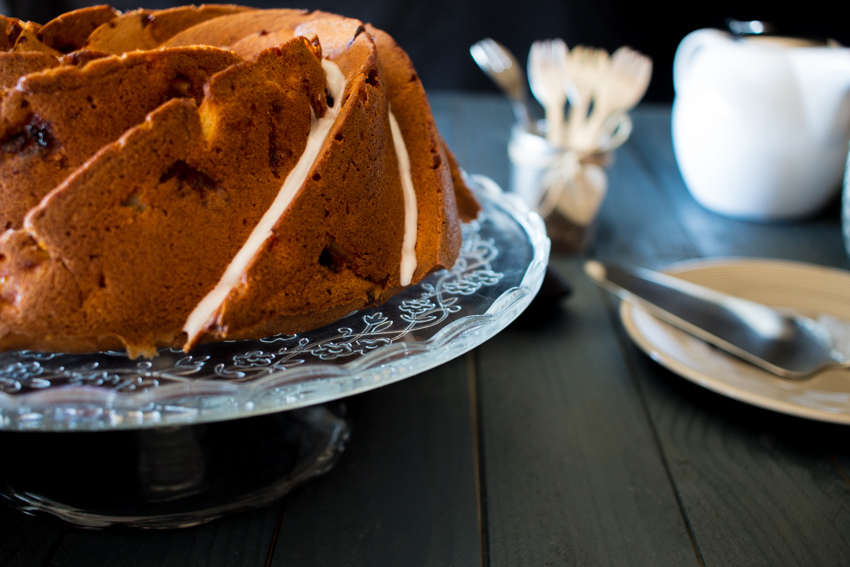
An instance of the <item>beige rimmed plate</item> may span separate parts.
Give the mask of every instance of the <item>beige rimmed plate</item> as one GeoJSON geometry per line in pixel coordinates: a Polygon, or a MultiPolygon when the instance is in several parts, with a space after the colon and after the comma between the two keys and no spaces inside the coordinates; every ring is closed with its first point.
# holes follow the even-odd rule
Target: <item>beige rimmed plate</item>
{"type": "MultiPolygon", "coordinates": [[[[632,340],[652,358],[674,372],[710,390],[753,405],[796,416],[835,423],[850,424],[850,370],[840,369],[827,371],[805,381],[793,381],[780,378],[736,358],[660,320],[627,302],[620,305],[620,316],[632,340]]],[[[665,271],[689,281],[727,293],[811,316],[824,313],[850,320],[850,272],[796,262],[749,259],[713,259],[688,261],[668,267],[665,271]]]]}

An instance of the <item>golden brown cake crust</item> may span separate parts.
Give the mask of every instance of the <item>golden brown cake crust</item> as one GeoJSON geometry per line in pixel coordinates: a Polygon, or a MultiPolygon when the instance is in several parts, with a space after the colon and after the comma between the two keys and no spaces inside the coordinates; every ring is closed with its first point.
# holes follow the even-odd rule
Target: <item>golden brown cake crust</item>
{"type": "Polygon", "coordinates": [[[153,354],[152,347],[179,344],[182,324],[194,305],[206,294],[277,193],[280,182],[303,150],[313,107],[324,100],[324,75],[311,44],[300,38],[262,53],[256,60],[229,67],[211,81],[200,107],[190,98],[173,99],[149,115],[146,121],[103,149],[47,196],[26,218],[23,229],[6,232],[0,240],[0,275],[5,303],[0,304],[0,336],[56,337],[51,342],[68,351],[90,341],[92,328],[98,336],[116,336],[135,353],[153,354]],[[278,170],[268,167],[272,157],[278,170]],[[78,290],[64,295],[62,290],[78,290]]]}
{"type": "Polygon", "coordinates": [[[411,160],[414,184],[435,187],[436,191],[422,195],[417,201],[419,225],[416,247],[418,263],[413,280],[418,281],[436,267],[451,267],[457,257],[462,239],[453,188],[451,172],[430,109],[424,89],[408,56],[388,34],[367,24],[366,29],[374,36],[387,85],[391,106],[402,130],[411,160]]]}
{"type": "Polygon", "coordinates": [[[22,31],[23,23],[19,20],[15,18],[10,18],[0,15],[0,50],[7,51],[12,49],[16,42],[18,37],[22,31]]]}
{"type": "Polygon", "coordinates": [[[252,9],[235,5],[202,5],[180,7],[163,10],[138,10],[124,14],[103,24],[91,33],[84,45],[87,49],[117,54],[138,49],[153,49],[161,45],[170,38],[186,29],[208,20],[235,13],[248,11],[252,9]]]}
{"type": "Polygon", "coordinates": [[[83,48],[90,35],[100,26],[116,18],[120,13],[108,5],[101,5],[78,9],[62,15],[44,25],[38,33],[38,37],[43,43],[60,52],[67,53],[83,48]]]}
{"type": "Polygon", "coordinates": [[[13,51],[36,51],[50,54],[58,57],[62,53],[41,41],[40,36],[41,25],[33,22],[25,22],[16,40],[14,46],[10,49],[13,51]]]}
{"type": "Polygon", "coordinates": [[[103,146],[119,137],[129,128],[142,122],[147,114],[171,98],[190,97],[200,101],[204,85],[214,74],[240,62],[240,58],[229,52],[214,48],[196,47],[130,53],[123,57],[111,57],[94,60],[82,67],[64,66],[29,75],[19,82],[18,88],[7,92],[0,102],[0,228],[18,228],[28,210],[37,205],[46,194],[103,146]]]}
{"type": "Polygon", "coordinates": [[[339,117],[301,191],[273,228],[273,237],[250,264],[244,281],[228,297],[211,326],[208,338],[239,337],[261,337],[276,332],[294,333],[327,323],[353,310],[375,303],[387,288],[398,287],[398,272],[403,236],[404,205],[394,148],[387,141],[390,136],[385,92],[378,70],[376,49],[370,37],[357,31],[360,23],[354,20],[343,22],[318,19],[299,31],[308,35],[318,32],[325,40],[323,45],[338,55],[336,62],[346,75],[347,83],[339,117]],[[345,50],[333,49],[340,45],[349,45],[345,50]],[[365,218],[356,211],[370,211],[365,218]]]}
{"type": "Polygon", "coordinates": [[[448,161],[451,173],[458,212],[463,222],[468,222],[476,218],[481,209],[477,200],[467,185],[460,167],[454,154],[449,148],[441,136],[440,139],[441,145],[448,161]]]}
{"type": "Polygon", "coordinates": [[[207,21],[187,29],[177,34],[161,45],[167,47],[190,45],[211,45],[225,48],[229,48],[240,40],[250,35],[265,32],[270,33],[275,31],[292,29],[299,23],[311,16],[306,10],[282,9],[247,11],[214,21],[207,21]]]}
{"type": "Polygon", "coordinates": [[[34,51],[32,52],[0,52],[0,89],[9,89],[14,87],[21,77],[28,74],[58,66],[60,65],[60,60],[51,54],[34,51]]]}
{"type": "Polygon", "coordinates": [[[477,205],[463,184],[457,165],[438,134],[422,87],[408,57],[389,36],[360,22],[327,13],[285,9],[260,11],[234,6],[201,6],[159,11],[138,10],[112,18],[106,6],[69,13],[44,27],[5,19],[7,49],[21,57],[14,88],[0,94],[0,214],[7,231],[0,236],[0,349],[29,348],[75,352],[124,347],[131,356],[154,356],[156,346],[192,346],[200,342],[298,332],[326,324],[356,309],[381,302],[402,289],[400,264],[405,233],[405,201],[398,152],[409,155],[417,212],[414,283],[434,269],[453,265],[460,245],[460,219],[476,215],[477,205]],[[285,179],[300,160],[313,126],[330,111],[339,114],[292,200],[258,242],[263,243],[190,344],[183,329],[189,315],[216,284],[278,194],[285,179]],[[342,96],[331,95],[321,57],[336,63],[346,80],[342,96]],[[80,44],[81,30],[100,19],[104,20],[82,43],[85,47],[62,56],[60,51],[80,44]],[[397,120],[405,148],[393,141],[391,115],[397,120]]]}

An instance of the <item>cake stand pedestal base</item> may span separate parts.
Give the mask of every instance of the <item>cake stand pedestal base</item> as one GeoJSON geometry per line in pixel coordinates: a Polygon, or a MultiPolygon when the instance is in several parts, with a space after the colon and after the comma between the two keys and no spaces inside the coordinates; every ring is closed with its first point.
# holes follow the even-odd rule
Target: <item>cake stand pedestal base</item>
{"type": "Polygon", "coordinates": [[[300,485],[329,471],[341,456],[350,431],[343,404],[338,402],[260,416],[214,423],[121,431],[66,433],[52,432],[0,432],[0,445],[5,453],[0,466],[0,492],[14,507],[31,514],[49,514],[82,528],[118,526],[142,528],[178,528],[201,524],[223,516],[268,505],[300,485]]]}

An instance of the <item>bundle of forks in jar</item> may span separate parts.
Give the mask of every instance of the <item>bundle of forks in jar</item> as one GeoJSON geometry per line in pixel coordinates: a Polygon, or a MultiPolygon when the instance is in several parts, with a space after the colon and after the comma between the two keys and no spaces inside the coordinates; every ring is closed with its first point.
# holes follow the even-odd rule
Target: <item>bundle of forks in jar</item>
{"type": "Polygon", "coordinates": [[[578,252],[585,248],[592,234],[591,227],[607,192],[607,177],[604,168],[610,161],[610,152],[628,139],[632,124],[627,113],[643,98],[651,77],[652,64],[649,58],[627,47],[621,47],[610,56],[605,50],[578,46],[571,50],[559,39],[534,42],[528,58],[528,80],[532,92],[545,111],[545,121],[534,122],[528,109],[525,82],[515,58],[502,46],[489,38],[473,45],[471,52],[478,65],[501,87],[513,102],[518,122],[512,132],[509,151],[512,167],[512,187],[545,218],[555,251],[578,252]]]}

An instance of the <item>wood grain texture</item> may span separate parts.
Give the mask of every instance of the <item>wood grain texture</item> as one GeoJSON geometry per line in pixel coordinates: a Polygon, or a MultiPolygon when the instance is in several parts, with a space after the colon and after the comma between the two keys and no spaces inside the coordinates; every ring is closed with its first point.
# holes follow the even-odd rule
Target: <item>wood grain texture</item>
{"type": "MultiPolygon", "coordinates": [[[[88,532],[4,508],[0,512],[0,566],[194,565],[264,566],[271,547],[273,566],[406,565],[583,565],[850,565],[850,429],[777,414],[716,395],[665,370],[632,345],[620,323],[614,298],[593,287],[581,272],[582,258],[560,258],[552,264],[575,288],[573,296],[546,321],[518,322],[474,352],[476,375],[470,384],[468,359],[459,359],[417,377],[347,399],[354,434],[341,461],[328,475],[284,499],[281,504],[188,530],[88,532]],[[475,467],[476,447],[480,448],[481,468],[475,467]]],[[[729,256],[784,258],[847,269],[849,265],[841,239],[837,201],[815,217],[796,223],[757,224],[725,218],[705,210],[690,197],[678,173],[670,141],[670,106],[648,106],[634,110],[634,132],[609,169],[610,190],[600,216],[591,256],[659,268],[684,259],[729,256]]],[[[509,169],[506,148],[513,117],[508,103],[498,96],[431,92],[431,103],[441,132],[467,172],[486,174],[508,189],[509,169]]]]}
{"type": "MultiPolygon", "coordinates": [[[[651,362],[622,335],[640,393],[645,400],[651,430],[655,431],[673,483],[669,489],[679,495],[701,558],[707,564],[846,564],[848,555],[846,546],[848,494],[846,428],[780,416],[726,399],[686,383],[651,362]],[[679,398],[681,389],[691,393],[691,405],[679,398]],[[705,400],[715,400],[705,408],[705,400]]],[[[593,255],[656,267],[698,257],[741,256],[784,258],[846,268],[848,262],[841,242],[836,204],[814,217],[798,223],[759,224],[725,218],[703,209],[687,193],[676,166],[670,139],[669,107],[642,107],[634,113],[635,129],[631,140],[619,151],[609,172],[610,192],[601,214],[593,255]]],[[[517,554],[515,545],[500,547],[499,519],[507,513],[506,525],[514,526],[518,516],[525,522],[534,515],[501,505],[492,485],[499,469],[491,460],[501,458],[499,450],[492,449],[494,427],[489,423],[484,427],[493,564],[517,554]]],[[[497,345],[508,336],[506,332],[480,349],[484,367],[492,357],[490,349],[501,352],[497,345]]],[[[551,518],[551,525],[574,526],[574,522],[551,518]]],[[[585,331],[598,340],[606,334],[588,327],[585,331]]],[[[552,368],[536,368],[532,374],[552,375],[552,368]]],[[[532,348],[518,342],[512,352],[521,353],[532,348]]],[[[476,165],[498,171],[495,166],[481,159],[476,165]]],[[[616,321],[614,302],[608,301],[611,320],[616,321]]],[[[487,400],[484,411],[498,413],[487,400]]],[[[493,365],[503,368],[511,362],[504,360],[493,365]]],[[[580,377],[592,374],[585,369],[576,372],[580,377]]],[[[526,543],[541,540],[528,535],[526,543]]],[[[532,483],[540,490],[538,476],[532,483]]]]}
{"type": "Polygon", "coordinates": [[[71,530],[63,539],[52,558],[51,566],[69,566],[92,567],[117,565],[137,567],[149,566],[166,567],[209,566],[260,567],[264,566],[268,555],[277,513],[277,505],[230,517],[206,525],[179,530],[150,531],[136,530],[102,531],[71,530]]]}
{"type": "Polygon", "coordinates": [[[347,404],[353,425],[352,437],[345,454],[334,470],[318,482],[291,496],[286,502],[271,565],[350,566],[397,565],[412,566],[472,566],[480,564],[480,546],[474,470],[472,428],[465,358],[459,358],[426,373],[380,389],[349,398],[347,404]]]}
{"type": "Polygon", "coordinates": [[[680,498],[706,565],[850,565],[850,483],[829,454],[837,450],[847,452],[850,441],[846,426],[824,424],[774,413],[731,400],[689,383],[661,368],[635,349],[632,355],[634,367],[680,498]]]}
{"type": "Polygon", "coordinates": [[[60,522],[28,516],[7,506],[6,500],[0,500],[0,565],[7,567],[27,567],[44,565],[52,556],[63,535],[69,529],[60,522]]]}
{"type": "Polygon", "coordinates": [[[847,483],[850,485],[850,448],[832,448],[832,452],[830,454],[839,470],[839,472],[847,483]]]}
{"type": "Polygon", "coordinates": [[[698,565],[697,560],[662,460],[605,311],[605,306],[590,282],[581,275],[579,261],[555,260],[554,267],[576,286],[567,308],[555,314],[549,323],[536,329],[510,327],[479,348],[479,392],[482,402],[482,424],[489,519],[491,564],[495,567],[506,565],[698,565]]]}
{"type": "Polygon", "coordinates": [[[641,165],[641,157],[631,139],[615,153],[613,164],[609,167],[609,190],[599,215],[597,235],[588,254],[607,260],[620,260],[655,268],[662,266],[673,261],[698,256],[698,251],[688,237],[687,226],[679,216],[677,206],[651,172],[641,165]]]}
{"type": "MultiPolygon", "coordinates": [[[[850,563],[850,485],[841,463],[848,453],[847,428],[777,414],[736,402],[692,385],[661,368],[635,348],[618,325],[641,394],[700,553],[706,565],[838,565],[850,563]]],[[[641,179],[640,196],[657,195],[659,201],[636,199],[624,208],[619,201],[606,203],[603,222],[617,228],[597,244],[595,255],[661,267],[672,261],[715,256],[745,256],[791,259],[847,268],[847,259],[842,246],[836,206],[799,223],[759,224],[725,218],[705,210],[690,197],[676,169],[670,138],[669,109],[648,107],[636,112],[634,135],[618,155],[623,180],[641,179]],[[668,240],[664,247],[636,249],[631,240],[646,243],[665,236],[668,240]],[[669,215],[679,224],[680,230],[666,230],[659,217],[669,215]],[[632,233],[618,231],[624,214],[632,220],[632,233]],[[682,254],[669,254],[678,248],[682,254]]],[[[612,198],[627,189],[612,177],[612,198]]],[[[600,292],[610,305],[609,313],[615,321],[617,302],[600,292]]]]}

